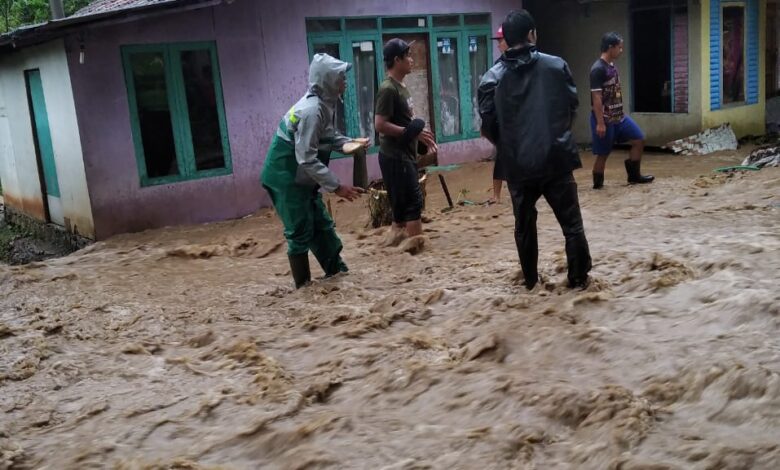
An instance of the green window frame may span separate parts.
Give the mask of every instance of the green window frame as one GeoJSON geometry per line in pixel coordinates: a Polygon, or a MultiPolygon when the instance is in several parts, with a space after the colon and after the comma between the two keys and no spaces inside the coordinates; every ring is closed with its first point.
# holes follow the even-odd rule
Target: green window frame
{"type": "Polygon", "coordinates": [[[437,142],[448,142],[478,138],[480,134],[479,130],[474,128],[474,117],[472,95],[476,90],[472,88],[472,76],[469,45],[472,39],[483,39],[490,52],[486,57],[485,71],[489,70],[493,59],[493,51],[490,31],[483,28],[464,28],[459,30],[450,29],[442,31],[435,31],[430,37],[431,63],[433,82],[441,87],[441,80],[438,55],[441,40],[445,38],[452,38],[457,39],[457,46],[454,52],[457,56],[459,91],[458,95],[459,103],[460,132],[453,135],[445,136],[442,131],[443,123],[441,93],[437,93],[433,90],[434,111],[435,121],[437,125],[437,142]]]}
{"type": "Polygon", "coordinates": [[[121,46],[121,53],[128,96],[131,128],[140,182],[142,187],[221,176],[232,174],[232,162],[217,51],[216,43],[212,41],[202,42],[132,45],[121,46]],[[132,65],[133,54],[156,53],[163,57],[165,91],[170,118],[178,174],[159,176],[150,176],[148,171],[139,112],[137,90],[132,65]],[[184,74],[182,63],[182,54],[186,52],[205,52],[209,55],[219,133],[224,166],[220,168],[198,170],[184,74]]]}
{"type": "MultiPolygon", "coordinates": [[[[477,38],[477,44],[485,44],[489,51],[485,56],[484,71],[488,70],[492,65],[494,58],[491,37],[491,18],[489,13],[440,13],[436,14],[402,15],[379,17],[318,17],[306,18],[309,59],[319,50],[326,46],[337,47],[341,60],[354,63],[353,44],[365,41],[373,41],[378,81],[382,82],[386,77],[381,50],[384,37],[388,35],[419,33],[428,34],[431,84],[432,118],[437,142],[442,143],[478,138],[480,134],[476,127],[472,98],[476,90],[472,89],[472,64],[469,43],[472,38],[477,38]],[[457,37],[458,45],[455,52],[457,56],[460,132],[444,137],[440,94],[441,84],[437,43],[441,37],[457,37]],[[327,24],[327,28],[315,28],[314,24],[327,24]],[[444,25],[443,18],[449,19],[444,25]],[[435,22],[443,26],[434,26],[435,22]]],[[[350,136],[358,136],[360,129],[355,70],[354,66],[348,75],[348,88],[344,97],[346,134],[350,136]]],[[[373,145],[368,151],[374,154],[379,148],[373,145]]],[[[346,155],[334,154],[334,158],[342,158],[346,155]]]]}
{"type": "MultiPolygon", "coordinates": [[[[348,85],[345,100],[345,106],[349,136],[371,137],[373,143],[369,150],[373,153],[378,151],[378,140],[375,139],[376,135],[372,136],[366,135],[361,131],[360,120],[360,101],[358,95],[358,69],[356,65],[355,49],[359,49],[369,42],[373,50],[375,70],[377,81],[374,88],[375,94],[385,77],[385,73],[381,53],[383,43],[380,35],[369,31],[355,31],[350,34],[346,43],[346,61],[354,64],[348,74],[348,85]]],[[[373,102],[370,116],[373,117],[373,102]]],[[[369,126],[374,129],[372,121],[369,126]]]]}

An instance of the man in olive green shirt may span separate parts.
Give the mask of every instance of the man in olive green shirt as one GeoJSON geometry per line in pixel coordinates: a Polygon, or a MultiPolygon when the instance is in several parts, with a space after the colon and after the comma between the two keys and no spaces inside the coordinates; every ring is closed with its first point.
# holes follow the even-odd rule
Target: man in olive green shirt
{"type": "Polygon", "coordinates": [[[412,97],[409,91],[403,83],[405,76],[411,73],[414,62],[410,53],[410,45],[397,37],[386,42],[383,51],[384,60],[387,70],[387,77],[379,88],[376,100],[375,117],[375,127],[380,136],[379,164],[393,213],[393,232],[390,243],[397,244],[405,235],[410,237],[422,234],[421,214],[423,203],[422,192],[418,181],[416,160],[418,140],[428,147],[429,152],[436,152],[437,148],[433,134],[425,128],[425,123],[422,119],[414,118],[412,97]]]}

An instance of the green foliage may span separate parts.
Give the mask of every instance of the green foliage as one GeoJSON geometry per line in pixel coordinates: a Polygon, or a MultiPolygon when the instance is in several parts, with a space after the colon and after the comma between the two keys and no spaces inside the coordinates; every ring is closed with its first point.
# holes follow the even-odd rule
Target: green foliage
{"type": "MultiPolygon", "coordinates": [[[[11,31],[21,26],[45,22],[50,19],[50,9],[48,0],[0,0],[0,33],[11,31]]],[[[89,4],[93,0],[63,0],[65,12],[66,16],[73,14],[78,10],[89,4]]]]}

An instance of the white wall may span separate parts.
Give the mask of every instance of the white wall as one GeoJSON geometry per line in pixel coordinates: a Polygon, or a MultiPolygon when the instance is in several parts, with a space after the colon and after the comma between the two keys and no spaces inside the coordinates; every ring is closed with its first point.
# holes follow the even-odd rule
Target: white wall
{"type": "Polygon", "coordinates": [[[4,138],[0,149],[0,172],[6,204],[39,219],[44,217],[40,182],[33,138],[31,118],[28,102],[24,71],[39,68],[47,110],[61,197],[62,211],[72,230],[83,236],[94,238],[94,225],[84,166],[84,162],[66,54],[63,41],[58,40],[0,57],[0,137],[4,138]],[[6,132],[10,137],[10,143],[6,143],[6,132]]]}
{"type": "Polygon", "coordinates": [[[15,162],[13,158],[13,146],[4,98],[3,94],[0,89],[0,184],[7,196],[9,194],[18,193],[17,189],[19,185],[17,175],[15,162]]]}

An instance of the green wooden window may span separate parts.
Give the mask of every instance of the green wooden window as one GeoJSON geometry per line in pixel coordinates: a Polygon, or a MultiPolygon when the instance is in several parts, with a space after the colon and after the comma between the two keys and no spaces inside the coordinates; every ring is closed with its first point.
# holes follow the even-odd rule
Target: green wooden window
{"type": "Polygon", "coordinates": [[[433,96],[437,135],[437,141],[442,142],[478,138],[481,122],[479,115],[477,100],[477,91],[480,81],[492,62],[493,47],[488,31],[471,29],[467,29],[460,31],[435,31],[432,37],[432,64],[436,64],[432,69],[434,87],[433,96]]]}
{"type": "Polygon", "coordinates": [[[214,42],[200,42],[154,45],[128,45],[121,48],[127,88],[132,132],[141,185],[146,186],[231,174],[232,166],[216,47],[214,42]]]}
{"type": "Polygon", "coordinates": [[[372,152],[377,150],[376,134],[373,126],[375,93],[385,74],[382,51],[384,41],[395,36],[416,38],[423,36],[428,43],[429,102],[424,108],[430,108],[431,123],[439,143],[479,137],[480,121],[476,99],[478,83],[493,61],[493,45],[490,39],[490,15],[486,13],[468,14],[411,15],[386,17],[306,18],[309,56],[323,52],[352,63],[353,67],[348,76],[348,89],[337,112],[337,126],[342,133],[351,136],[366,136],[372,139],[372,152]]]}
{"type": "Polygon", "coordinates": [[[374,108],[376,95],[380,82],[382,64],[381,56],[377,56],[377,51],[381,51],[382,45],[378,37],[368,34],[366,35],[353,35],[349,44],[353,66],[351,73],[354,85],[350,89],[349,97],[354,116],[357,120],[354,136],[368,137],[371,141],[371,146],[375,148],[378,144],[378,135],[375,130],[374,121],[374,108]]]}

